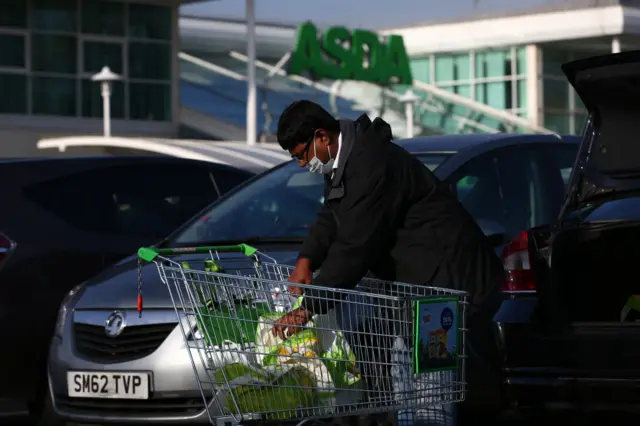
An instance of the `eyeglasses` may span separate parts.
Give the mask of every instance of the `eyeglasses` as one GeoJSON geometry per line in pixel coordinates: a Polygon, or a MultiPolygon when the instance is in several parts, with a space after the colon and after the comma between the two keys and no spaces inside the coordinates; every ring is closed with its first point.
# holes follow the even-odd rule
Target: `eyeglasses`
{"type": "Polygon", "coordinates": [[[314,134],[306,144],[304,148],[300,153],[296,154],[291,154],[292,159],[299,161],[302,161],[305,157],[307,153],[310,148],[312,142],[314,141],[315,137],[315,131],[314,134]]]}

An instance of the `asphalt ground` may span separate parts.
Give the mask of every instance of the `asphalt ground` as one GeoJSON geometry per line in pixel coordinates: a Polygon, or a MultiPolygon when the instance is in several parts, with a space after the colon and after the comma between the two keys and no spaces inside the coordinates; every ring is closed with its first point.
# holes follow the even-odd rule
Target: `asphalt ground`
{"type": "MultiPolygon", "coordinates": [[[[481,424],[485,424],[493,426],[570,426],[577,424],[583,426],[588,425],[601,426],[599,425],[614,426],[639,426],[640,422],[636,416],[617,413],[602,413],[596,414],[588,413],[573,413],[566,412],[562,413],[548,413],[546,416],[541,413],[532,413],[528,416],[516,415],[507,415],[500,418],[483,418],[469,419],[460,422],[458,426],[477,426],[481,424]]],[[[5,426],[35,426],[24,418],[0,418],[0,425],[5,426]]],[[[356,426],[372,426],[371,422],[357,422],[356,426]]],[[[90,425],[73,423],[69,423],[65,426],[92,426],[90,425]]],[[[388,426],[388,424],[381,426],[388,426]]]]}

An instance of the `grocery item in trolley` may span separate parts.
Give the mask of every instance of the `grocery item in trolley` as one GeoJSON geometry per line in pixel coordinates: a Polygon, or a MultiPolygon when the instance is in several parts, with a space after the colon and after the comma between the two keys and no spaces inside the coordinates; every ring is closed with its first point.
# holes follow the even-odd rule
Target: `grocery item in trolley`
{"type": "MultiPolygon", "coordinates": [[[[464,366],[464,344],[466,293],[460,291],[365,279],[353,290],[321,288],[332,300],[340,300],[341,309],[331,309],[322,315],[316,315],[294,335],[282,340],[272,333],[273,324],[287,312],[299,306],[302,299],[285,293],[292,267],[280,264],[249,246],[241,244],[237,246],[169,249],[139,249],[139,260],[154,263],[173,300],[197,380],[212,424],[230,420],[234,423],[252,420],[297,420],[390,411],[404,412],[410,418],[417,409],[462,401],[465,389],[464,366]],[[360,323],[366,317],[367,326],[360,323]]],[[[138,285],[140,315],[142,311],[143,284],[138,285]]]]}
{"type": "MultiPolygon", "coordinates": [[[[243,414],[244,398],[250,397],[260,407],[264,406],[283,410],[292,410],[316,407],[330,407],[336,405],[336,389],[356,384],[359,380],[353,368],[343,367],[346,363],[341,360],[348,359],[354,361],[350,365],[355,367],[355,357],[338,330],[315,330],[313,322],[307,324],[307,328],[283,341],[271,333],[274,322],[281,317],[282,312],[262,317],[257,327],[255,351],[256,357],[252,363],[248,359],[221,367],[218,371],[217,381],[222,385],[226,382],[238,401],[238,408],[234,406],[228,398],[224,409],[235,414],[243,414]],[[253,387],[250,393],[246,388],[248,382],[253,387]],[[268,405],[275,399],[279,401],[276,405],[268,405]]],[[[282,419],[293,416],[284,411],[275,417],[282,419]]]]}

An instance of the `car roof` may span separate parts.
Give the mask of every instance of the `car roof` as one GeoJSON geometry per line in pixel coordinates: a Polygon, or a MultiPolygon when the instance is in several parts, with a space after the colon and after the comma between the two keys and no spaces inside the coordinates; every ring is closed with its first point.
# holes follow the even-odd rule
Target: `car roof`
{"type": "Polygon", "coordinates": [[[458,153],[479,145],[484,145],[488,150],[494,145],[533,143],[550,142],[579,144],[580,136],[568,135],[544,134],[520,134],[497,133],[493,134],[465,134],[447,135],[429,136],[398,140],[397,143],[412,153],[425,152],[458,153]]]}
{"type": "MultiPolygon", "coordinates": [[[[132,160],[147,160],[145,161],[156,159],[174,159],[178,161],[185,160],[181,158],[161,155],[89,155],[85,156],[67,156],[45,157],[24,157],[4,158],[0,159],[0,163],[20,163],[43,162],[54,162],[58,161],[62,162],[69,161],[122,161],[123,159],[132,160]]],[[[187,159],[186,161],[198,161],[196,160],[191,160],[187,159]]]]}
{"type": "Polygon", "coordinates": [[[126,164],[137,162],[158,162],[165,163],[169,162],[176,163],[184,163],[191,164],[196,163],[207,164],[208,166],[223,169],[230,169],[243,171],[254,175],[254,171],[244,169],[230,165],[185,158],[176,157],[165,155],[93,155],[91,156],[70,156],[48,157],[26,157],[6,158],[0,159],[0,166],[5,165],[9,166],[19,164],[32,165],[47,163],[57,164],[81,162],[85,164],[98,163],[103,164],[105,163],[126,164]]]}

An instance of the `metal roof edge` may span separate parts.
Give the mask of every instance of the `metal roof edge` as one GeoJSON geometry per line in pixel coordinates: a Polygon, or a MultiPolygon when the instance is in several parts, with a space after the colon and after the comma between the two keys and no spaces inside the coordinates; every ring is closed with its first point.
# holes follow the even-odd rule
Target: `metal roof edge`
{"type": "Polygon", "coordinates": [[[561,10],[537,14],[529,14],[470,21],[462,23],[439,24],[428,26],[417,26],[385,31],[384,34],[397,34],[403,36],[407,53],[413,57],[433,53],[478,50],[508,46],[515,46],[578,39],[585,39],[606,36],[620,35],[624,32],[640,32],[640,9],[615,5],[598,8],[583,8],[575,10],[561,10]]]}
{"type": "Polygon", "coordinates": [[[475,13],[462,17],[446,19],[437,19],[424,21],[419,23],[403,25],[391,27],[379,28],[378,31],[383,32],[389,32],[419,27],[470,23],[476,21],[510,18],[558,12],[575,11],[585,9],[595,9],[613,6],[617,6],[635,9],[640,9],[640,1],[637,6],[629,5],[629,0],[569,0],[567,1],[541,5],[534,7],[504,11],[498,11],[483,13],[475,13]]]}
{"type": "Polygon", "coordinates": [[[111,147],[150,152],[182,158],[225,164],[245,169],[256,168],[269,168],[291,159],[288,155],[271,147],[263,147],[259,144],[242,146],[236,142],[212,141],[179,139],[143,138],[111,137],[85,135],[40,139],[37,144],[38,149],[57,149],[62,152],[71,147],[89,146],[100,147],[111,147]]]}

